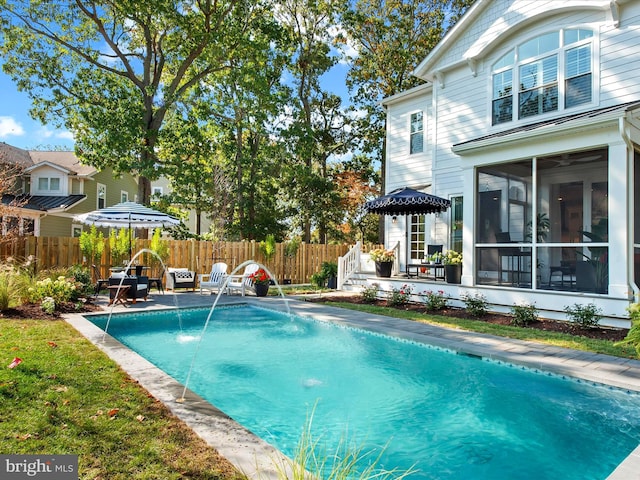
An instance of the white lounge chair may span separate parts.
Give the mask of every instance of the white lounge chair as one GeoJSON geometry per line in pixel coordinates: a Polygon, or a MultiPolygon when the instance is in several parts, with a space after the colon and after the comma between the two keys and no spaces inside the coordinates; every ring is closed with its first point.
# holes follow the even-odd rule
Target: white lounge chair
{"type": "Polygon", "coordinates": [[[203,287],[211,290],[211,295],[214,291],[218,292],[225,282],[227,275],[227,264],[223,262],[218,262],[213,265],[209,274],[198,274],[199,279],[200,293],[202,296],[203,287]]]}
{"type": "Polygon", "coordinates": [[[242,296],[245,296],[246,290],[253,290],[253,280],[249,278],[251,274],[255,273],[259,268],[258,264],[253,263],[246,266],[242,274],[240,275],[235,275],[231,276],[231,279],[227,285],[227,293],[229,294],[236,290],[240,291],[242,296]]]}

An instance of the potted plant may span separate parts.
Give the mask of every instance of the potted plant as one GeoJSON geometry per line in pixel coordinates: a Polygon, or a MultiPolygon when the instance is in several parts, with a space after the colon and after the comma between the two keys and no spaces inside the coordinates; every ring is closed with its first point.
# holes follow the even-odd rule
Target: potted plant
{"type": "Polygon", "coordinates": [[[248,279],[252,280],[255,292],[257,297],[265,297],[268,293],[271,278],[267,272],[264,268],[260,268],[253,273],[249,275],[248,279]]]}
{"type": "Polygon", "coordinates": [[[445,276],[447,283],[456,284],[461,284],[462,260],[462,254],[453,250],[447,250],[442,257],[442,262],[444,266],[445,270],[445,276]]]}
{"type": "Polygon", "coordinates": [[[375,262],[376,270],[376,276],[381,277],[385,277],[387,278],[391,276],[392,267],[395,259],[395,254],[394,250],[387,250],[383,248],[379,248],[371,251],[370,254],[370,258],[375,262]]]}
{"type": "Polygon", "coordinates": [[[338,265],[336,262],[332,262],[324,261],[321,267],[321,271],[327,282],[327,288],[333,289],[337,289],[337,279],[338,265]]]}

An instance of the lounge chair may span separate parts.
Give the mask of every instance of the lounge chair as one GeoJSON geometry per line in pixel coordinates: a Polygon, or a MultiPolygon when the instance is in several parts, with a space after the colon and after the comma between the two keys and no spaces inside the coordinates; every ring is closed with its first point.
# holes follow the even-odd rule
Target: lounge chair
{"type": "Polygon", "coordinates": [[[202,295],[203,288],[210,289],[213,295],[214,291],[219,292],[225,281],[227,276],[227,264],[223,262],[218,262],[213,265],[209,274],[199,274],[199,280],[200,294],[202,295]]]}
{"type": "Polygon", "coordinates": [[[242,296],[245,296],[247,290],[253,290],[253,280],[249,278],[251,274],[256,272],[260,268],[258,264],[253,263],[246,266],[242,274],[240,275],[233,275],[231,279],[227,285],[227,293],[230,294],[234,291],[240,291],[242,296]]]}

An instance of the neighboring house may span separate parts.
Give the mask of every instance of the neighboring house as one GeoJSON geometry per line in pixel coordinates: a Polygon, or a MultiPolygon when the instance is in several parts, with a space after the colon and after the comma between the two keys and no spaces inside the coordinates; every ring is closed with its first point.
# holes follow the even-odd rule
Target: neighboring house
{"type": "MultiPolygon", "coordinates": [[[[115,204],[124,201],[136,201],[137,179],[128,173],[115,178],[110,168],[101,171],[81,164],[73,152],[61,151],[27,151],[0,142],[0,161],[18,165],[24,170],[17,183],[15,193],[3,195],[2,202],[8,204],[18,199],[20,217],[18,227],[23,235],[62,237],[77,236],[89,226],[73,223],[73,216],[115,204]]],[[[3,229],[7,224],[16,222],[15,219],[3,219],[3,229]]]]}
{"type": "MultiPolygon", "coordinates": [[[[163,195],[169,195],[172,191],[170,180],[165,177],[162,177],[151,182],[151,186],[152,200],[155,196],[157,198],[163,195]]],[[[197,215],[195,210],[186,208],[183,210],[189,213],[188,219],[184,222],[190,233],[197,233],[197,215]]],[[[210,231],[209,230],[211,225],[211,220],[206,213],[202,212],[200,215],[200,234],[204,234],[210,231]]]]}
{"type": "Polygon", "coordinates": [[[609,316],[627,317],[625,309],[638,294],[640,279],[640,88],[640,2],[623,0],[478,0],[413,73],[427,83],[384,100],[387,112],[386,193],[406,185],[453,201],[449,211],[440,215],[410,216],[386,221],[386,246],[400,244],[401,268],[423,256],[429,244],[439,244],[463,252],[463,275],[459,293],[481,293],[493,304],[509,306],[519,302],[533,303],[542,310],[561,312],[568,304],[595,302],[609,316]]]}

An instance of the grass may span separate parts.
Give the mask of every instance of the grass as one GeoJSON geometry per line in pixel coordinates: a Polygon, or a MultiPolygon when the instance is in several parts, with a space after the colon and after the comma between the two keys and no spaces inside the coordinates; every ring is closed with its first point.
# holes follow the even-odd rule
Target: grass
{"type": "Polygon", "coordinates": [[[356,304],[345,302],[326,302],[333,306],[374,314],[379,314],[424,323],[452,328],[458,328],[470,331],[516,339],[537,342],[555,346],[609,355],[618,357],[639,359],[638,355],[632,345],[618,345],[610,341],[593,339],[566,334],[513,326],[494,324],[478,320],[461,319],[434,314],[425,314],[386,307],[362,304],[356,304]]]}
{"type": "Polygon", "coordinates": [[[84,479],[173,479],[234,480],[242,478],[231,465],[142,388],[130,379],[115,363],[63,321],[3,320],[0,335],[0,392],[0,437],[3,453],[20,454],[75,454],[79,456],[79,476],[84,479]],[[15,356],[24,361],[14,369],[6,368],[15,356]]]}

